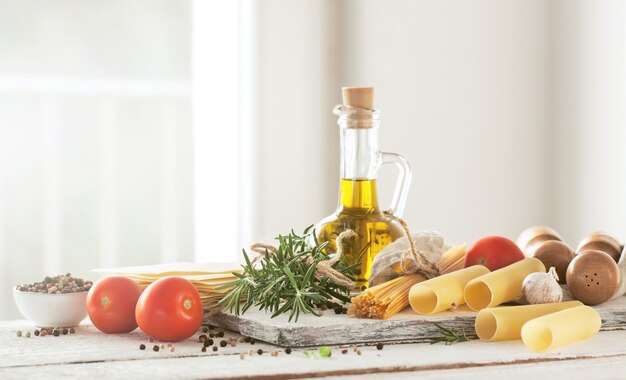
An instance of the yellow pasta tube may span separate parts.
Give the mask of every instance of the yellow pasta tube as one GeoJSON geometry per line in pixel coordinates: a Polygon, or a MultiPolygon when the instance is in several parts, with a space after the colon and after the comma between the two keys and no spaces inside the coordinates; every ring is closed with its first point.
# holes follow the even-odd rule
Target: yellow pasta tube
{"type": "Polygon", "coordinates": [[[522,285],[523,281],[528,274],[536,272],[546,272],[544,264],[539,260],[535,258],[525,258],[515,263],[472,280],[466,286],[464,292],[465,301],[469,308],[476,311],[489,307],[493,307],[516,299],[520,297],[522,293],[522,285]]]}
{"type": "Polygon", "coordinates": [[[465,303],[463,292],[465,285],[471,280],[487,273],[489,273],[489,269],[481,265],[475,265],[470,267],[436,277],[412,286],[409,293],[409,302],[414,311],[420,314],[432,314],[449,309],[455,305],[457,306],[465,303]]]}
{"type": "Polygon", "coordinates": [[[529,321],[522,327],[521,334],[522,340],[527,347],[533,351],[538,352],[542,352],[586,339],[596,334],[599,330],[601,326],[601,319],[596,310],[588,306],[583,305],[553,313],[529,321]]]}
{"type": "Polygon", "coordinates": [[[522,326],[527,322],[532,319],[566,309],[583,305],[580,301],[570,301],[569,302],[553,303],[518,306],[512,306],[489,308],[483,309],[478,312],[475,322],[475,327],[476,333],[481,340],[486,341],[493,341],[516,340],[521,338],[521,334],[522,326]]]}

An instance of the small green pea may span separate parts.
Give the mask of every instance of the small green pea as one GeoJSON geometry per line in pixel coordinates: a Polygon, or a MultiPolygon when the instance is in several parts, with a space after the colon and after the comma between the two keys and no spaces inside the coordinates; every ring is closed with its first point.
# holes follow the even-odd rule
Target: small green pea
{"type": "Polygon", "coordinates": [[[330,357],[332,354],[332,350],[331,348],[327,346],[324,346],[319,348],[319,353],[320,357],[330,357]]]}

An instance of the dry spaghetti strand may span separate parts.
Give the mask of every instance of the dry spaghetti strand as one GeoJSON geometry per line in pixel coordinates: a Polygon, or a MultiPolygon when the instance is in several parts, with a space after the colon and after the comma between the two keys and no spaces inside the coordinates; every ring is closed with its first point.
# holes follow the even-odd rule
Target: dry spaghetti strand
{"type": "MultiPolygon", "coordinates": [[[[408,274],[370,288],[369,288],[351,299],[352,303],[348,310],[348,314],[361,318],[387,319],[399,312],[409,305],[408,295],[411,287],[420,282],[427,280],[427,278],[421,274],[408,274]]],[[[467,250],[465,244],[450,248],[446,253],[444,253],[437,264],[441,274],[449,273],[463,268],[467,250]]]]}

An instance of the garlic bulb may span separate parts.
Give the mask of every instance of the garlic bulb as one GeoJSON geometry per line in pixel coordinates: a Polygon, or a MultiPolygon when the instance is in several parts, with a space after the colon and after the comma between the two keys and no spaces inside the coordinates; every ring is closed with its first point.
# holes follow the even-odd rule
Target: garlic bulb
{"type": "Polygon", "coordinates": [[[540,272],[532,273],[524,279],[522,287],[522,294],[527,303],[532,304],[537,304],[561,302],[563,298],[563,292],[561,287],[558,282],[558,276],[554,267],[550,267],[549,271],[545,273],[540,272]]]}

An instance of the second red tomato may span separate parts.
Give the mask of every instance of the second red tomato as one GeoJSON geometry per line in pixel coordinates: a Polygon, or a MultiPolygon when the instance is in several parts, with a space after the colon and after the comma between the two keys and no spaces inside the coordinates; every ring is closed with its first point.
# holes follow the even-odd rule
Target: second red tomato
{"type": "Polygon", "coordinates": [[[200,328],[203,318],[203,307],[199,293],[193,284],[186,279],[179,277],[165,277],[154,282],[146,288],[138,300],[135,313],[137,323],[142,331],[153,338],[163,341],[180,341],[193,335],[200,328]]]}

